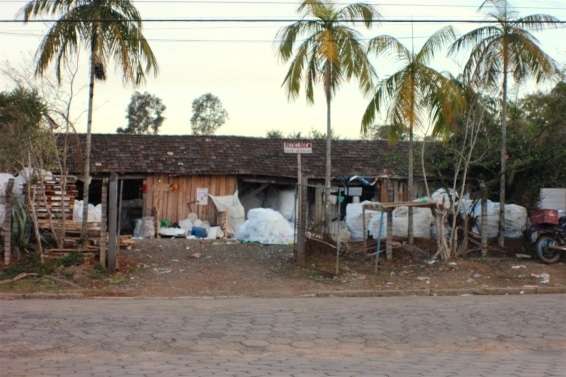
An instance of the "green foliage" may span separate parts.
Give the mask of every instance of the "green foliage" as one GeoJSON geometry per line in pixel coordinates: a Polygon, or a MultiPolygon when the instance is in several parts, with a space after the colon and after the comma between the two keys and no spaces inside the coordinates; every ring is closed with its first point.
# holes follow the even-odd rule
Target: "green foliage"
{"type": "Polygon", "coordinates": [[[413,127],[423,125],[421,108],[428,109],[436,130],[444,126],[449,120],[447,110],[457,106],[458,102],[453,99],[459,95],[453,87],[451,81],[442,74],[429,66],[434,54],[448,42],[454,38],[454,30],[450,27],[445,27],[431,36],[417,53],[412,52],[394,37],[387,35],[380,35],[369,41],[369,51],[374,53],[378,56],[393,54],[404,64],[402,68],[387,78],[380,82],[363,115],[362,122],[362,132],[367,133],[375,122],[377,115],[387,106],[386,117],[391,127],[400,129],[388,133],[392,136],[401,135],[408,126],[409,133],[413,133],[413,127]]]}
{"type": "Polygon", "coordinates": [[[369,92],[373,85],[374,71],[367,56],[362,35],[348,24],[355,24],[349,20],[356,18],[364,19],[365,26],[369,28],[373,19],[379,16],[378,12],[372,5],[360,3],[351,4],[341,8],[336,8],[333,2],[316,0],[306,0],[299,5],[298,12],[303,16],[301,20],[283,28],[278,34],[277,39],[281,40],[278,50],[280,57],[285,61],[292,61],[283,83],[290,99],[298,96],[304,81],[306,98],[309,103],[314,103],[314,86],[319,83],[323,83],[326,97],[330,98],[342,82],[352,78],[356,78],[364,92],[369,92]]]}
{"type": "Polygon", "coordinates": [[[451,47],[451,54],[470,48],[471,52],[463,72],[464,77],[467,82],[475,84],[480,88],[494,89],[500,87],[504,61],[507,63],[507,71],[517,84],[532,76],[537,82],[557,75],[559,71],[556,62],[541,49],[538,40],[531,32],[560,27],[559,20],[555,17],[543,14],[535,14],[518,18],[509,6],[507,0],[485,0],[478,10],[487,12],[488,17],[495,23],[472,30],[456,40],[451,47]]]}
{"type": "Polygon", "coordinates": [[[0,280],[9,279],[13,278],[18,275],[22,273],[36,273],[40,276],[49,275],[53,274],[56,270],[58,266],[58,262],[55,260],[47,260],[43,263],[41,263],[39,256],[34,254],[24,255],[24,256],[21,260],[14,264],[6,268],[0,270],[0,280]]]}
{"type": "Polygon", "coordinates": [[[73,251],[60,259],[59,262],[62,266],[67,267],[76,266],[80,265],[84,262],[84,258],[83,254],[79,252],[73,251]]]}
{"type": "Polygon", "coordinates": [[[126,128],[118,128],[116,133],[131,134],[158,134],[160,127],[165,119],[162,115],[166,108],[161,99],[147,92],[141,93],[136,91],[132,97],[128,106],[126,119],[128,120],[128,124],[126,128]]]}
{"type": "Polygon", "coordinates": [[[379,125],[368,126],[366,133],[361,135],[367,139],[372,140],[388,140],[394,142],[401,141],[405,141],[408,137],[408,128],[405,126],[379,125]]]}
{"type": "Polygon", "coordinates": [[[16,199],[12,208],[12,246],[21,251],[27,251],[30,249],[30,245],[32,234],[32,222],[22,201],[16,199]]]}
{"type": "Polygon", "coordinates": [[[33,151],[34,158],[40,159],[47,167],[53,162],[56,154],[56,149],[50,128],[54,124],[48,113],[47,106],[37,92],[21,88],[17,88],[9,92],[0,92],[0,131],[2,136],[0,140],[0,171],[16,172],[28,164],[29,152],[33,151]]]}
{"type": "Polygon", "coordinates": [[[210,93],[207,93],[195,99],[192,104],[192,108],[193,114],[190,121],[192,129],[194,135],[213,135],[226,121],[228,117],[228,113],[224,108],[219,98],[210,93]]]}
{"type": "MultiPolygon", "coordinates": [[[[562,169],[566,156],[566,149],[563,144],[566,137],[566,83],[560,81],[551,92],[544,94],[540,93],[527,96],[517,103],[509,103],[508,125],[508,156],[507,165],[508,179],[507,192],[510,200],[528,206],[534,206],[539,198],[540,187],[566,187],[566,169],[562,169]]],[[[472,190],[476,189],[480,179],[486,182],[491,198],[496,200],[499,181],[499,159],[501,136],[498,121],[497,108],[492,98],[481,98],[486,110],[481,138],[474,153],[470,174],[472,190]]],[[[447,179],[453,175],[453,162],[459,153],[458,148],[463,137],[461,124],[465,119],[458,119],[454,130],[444,143],[430,143],[427,163],[436,177],[447,179]]]]}
{"type": "Polygon", "coordinates": [[[266,137],[268,138],[275,139],[279,139],[284,137],[282,131],[278,130],[269,130],[268,132],[267,130],[266,137]]]}
{"type": "Polygon", "coordinates": [[[23,7],[24,22],[28,22],[31,18],[46,16],[59,19],[52,24],[43,39],[37,53],[37,61],[36,74],[40,75],[44,73],[50,64],[55,60],[56,78],[61,79],[62,64],[66,62],[69,56],[77,52],[83,43],[87,45],[95,64],[95,75],[97,79],[104,81],[107,62],[110,58],[114,58],[122,73],[124,81],[129,81],[140,85],[145,79],[145,74],[152,71],[157,73],[157,61],[149,45],[142,32],[142,17],[131,0],[109,1],[89,0],[79,1],[57,0],[32,0],[23,7]],[[108,22],[91,22],[98,19],[103,19],[108,22]],[[70,20],[81,20],[81,22],[67,22],[70,20]]]}

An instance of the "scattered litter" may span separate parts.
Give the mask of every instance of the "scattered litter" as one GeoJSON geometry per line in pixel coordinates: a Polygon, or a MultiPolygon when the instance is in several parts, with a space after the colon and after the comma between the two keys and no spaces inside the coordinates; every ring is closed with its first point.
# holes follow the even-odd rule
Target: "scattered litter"
{"type": "Polygon", "coordinates": [[[426,277],[420,276],[416,278],[417,280],[422,281],[429,281],[430,279],[430,277],[426,277]]]}
{"type": "Polygon", "coordinates": [[[522,268],[526,269],[528,267],[525,265],[514,265],[510,268],[515,269],[522,269],[522,268]]]}
{"type": "Polygon", "coordinates": [[[482,275],[480,273],[476,272],[474,274],[473,272],[472,278],[477,279],[479,279],[482,275]]]}
{"type": "Polygon", "coordinates": [[[158,274],[167,274],[172,272],[172,269],[166,268],[153,268],[153,271],[158,274]]]}
{"type": "Polygon", "coordinates": [[[521,259],[532,259],[532,256],[527,254],[519,253],[514,255],[516,256],[514,257],[521,259]]]}
{"type": "Polygon", "coordinates": [[[175,262],[179,262],[179,260],[177,259],[173,259],[170,261],[175,262]]]}
{"type": "Polygon", "coordinates": [[[191,254],[191,257],[197,259],[199,259],[200,258],[202,254],[197,252],[198,253],[195,253],[191,254]]]}
{"type": "Polygon", "coordinates": [[[550,276],[548,273],[544,272],[539,274],[532,273],[531,276],[532,277],[539,279],[539,283],[544,284],[549,284],[550,282],[550,276]]]}
{"type": "Polygon", "coordinates": [[[448,265],[453,266],[457,266],[457,263],[455,262],[449,262],[448,265]]]}
{"type": "Polygon", "coordinates": [[[432,265],[436,263],[437,261],[437,259],[433,258],[435,259],[430,259],[425,262],[429,265],[432,265]]]}
{"type": "Polygon", "coordinates": [[[168,227],[164,227],[159,229],[159,233],[161,236],[170,237],[183,237],[185,236],[185,232],[184,230],[180,228],[168,227]]]}

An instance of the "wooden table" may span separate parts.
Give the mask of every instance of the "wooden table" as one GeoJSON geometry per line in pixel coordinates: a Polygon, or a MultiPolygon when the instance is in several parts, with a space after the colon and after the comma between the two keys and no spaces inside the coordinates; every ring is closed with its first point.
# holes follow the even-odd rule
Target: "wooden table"
{"type": "MultiPolygon", "coordinates": [[[[396,208],[405,206],[412,208],[427,208],[431,209],[433,215],[436,219],[438,204],[435,202],[429,201],[423,202],[415,201],[413,202],[402,202],[380,203],[367,203],[362,205],[362,219],[364,238],[367,243],[367,233],[365,215],[366,210],[373,210],[387,213],[386,214],[387,222],[386,228],[387,232],[386,239],[386,257],[389,261],[392,259],[393,245],[393,228],[392,224],[393,216],[393,212],[396,208]]],[[[375,255],[377,260],[379,253],[375,255]]],[[[367,250],[367,244],[365,249],[367,250]]]]}

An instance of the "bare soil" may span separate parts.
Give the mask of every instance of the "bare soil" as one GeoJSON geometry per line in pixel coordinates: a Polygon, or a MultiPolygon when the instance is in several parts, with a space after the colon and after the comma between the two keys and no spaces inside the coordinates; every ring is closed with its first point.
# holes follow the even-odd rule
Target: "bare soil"
{"type": "Polygon", "coordinates": [[[61,280],[67,279],[71,284],[64,284],[45,277],[33,277],[6,284],[0,284],[0,292],[30,293],[35,292],[79,292],[89,295],[128,296],[292,296],[356,290],[411,290],[429,288],[434,289],[532,287],[543,286],[566,287],[566,264],[544,265],[534,258],[524,258],[530,254],[527,247],[519,242],[509,244],[509,253],[494,253],[485,258],[473,255],[448,262],[430,262],[429,251],[434,246],[421,241],[418,245],[421,250],[403,248],[395,250],[393,261],[380,261],[377,273],[374,269],[374,257],[358,254],[343,256],[340,260],[340,274],[335,274],[336,258],[332,251],[311,246],[306,268],[295,267],[292,248],[288,246],[266,246],[255,244],[245,244],[234,241],[202,241],[179,239],[138,240],[130,250],[121,250],[118,261],[119,271],[110,275],[88,263],[81,266],[59,267],[54,272],[61,280]],[[550,281],[544,282],[544,274],[548,274],[550,281]],[[517,258],[515,254],[524,254],[523,258],[517,258]]]}

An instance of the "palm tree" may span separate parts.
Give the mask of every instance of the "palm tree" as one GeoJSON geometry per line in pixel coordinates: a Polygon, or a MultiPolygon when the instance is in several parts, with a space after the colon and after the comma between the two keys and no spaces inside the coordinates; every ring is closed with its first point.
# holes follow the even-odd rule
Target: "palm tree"
{"type": "MultiPolygon", "coordinates": [[[[408,180],[408,188],[409,200],[413,200],[415,195],[414,188],[414,128],[423,124],[423,114],[420,108],[428,108],[435,126],[440,126],[442,118],[438,110],[445,107],[441,101],[444,97],[441,93],[451,93],[447,88],[451,82],[439,72],[428,66],[438,49],[455,38],[453,27],[445,27],[434,34],[427,40],[418,53],[410,50],[394,37],[389,35],[380,35],[369,41],[369,51],[381,55],[393,53],[403,65],[399,70],[378,84],[375,92],[364,113],[362,120],[362,132],[366,133],[374,122],[378,113],[385,106],[389,107],[386,114],[388,123],[392,126],[401,130],[408,126],[409,145],[408,180]]],[[[409,208],[408,233],[409,242],[413,244],[413,225],[412,208],[409,208]]]]}
{"type": "Polygon", "coordinates": [[[300,93],[303,80],[308,103],[314,103],[314,86],[321,81],[323,85],[327,109],[325,182],[326,192],[325,230],[328,230],[329,199],[331,183],[331,144],[332,138],[331,115],[331,102],[338,87],[345,81],[355,78],[359,81],[361,89],[367,93],[371,89],[375,73],[367,57],[366,50],[359,32],[349,25],[353,25],[356,18],[361,18],[367,28],[371,27],[373,20],[380,15],[372,5],[361,3],[354,3],[338,9],[330,1],[306,0],[298,7],[298,12],[302,15],[302,19],[280,30],[277,37],[281,40],[278,51],[284,62],[292,60],[283,83],[290,99],[295,99],[300,93]],[[302,36],[306,39],[298,41],[302,36]]]}
{"type": "Polygon", "coordinates": [[[529,77],[533,77],[537,83],[558,74],[558,69],[555,61],[541,49],[538,41],[531,32],[558,25],[558,19],[552,16],[543,14],[535,14],[518,18],[509,9],[507,0],[485,0],[478,9],[484,11],[490,9],[488,16],[493,20],[493,24],[475,29],[457,39],[451,47],[451,52],[456,52],[471,47],[471,53],[464,69],[464,76],[470,83],[490,89],[502,87],[501,112],[500,212],[499,235],[499,246],[504,247],[505,200],[506,196],[507,122],[507,100],[508,82],[511,77],[516,83],[520,83],[529,77]]]}
{"type": "Polygon", "coordinates": [[[115,58],[121,69],[124,81],[139,84],[145,80],[145,75],[151,71],[157,74],[157,61],[142,31],[141,16],[130,0],[32,0],[22,9],[25,22],[36,16],[55,16],[59,19],[51,26],[38,48],[37,57],[36,75],[43,75],[54,60],[57,78],[61,81],[61,68],[71,54],[76,53],[83,44],[89,51],[89,92],[84,173],[84,191],[83,195],[84,205],[81,236],[84,241],[87,237],[88,205],[90,181],[90,160],[94,83],[95,79],[103,81],[106,77],[106,65],[111,58],[115,58]]]}

